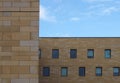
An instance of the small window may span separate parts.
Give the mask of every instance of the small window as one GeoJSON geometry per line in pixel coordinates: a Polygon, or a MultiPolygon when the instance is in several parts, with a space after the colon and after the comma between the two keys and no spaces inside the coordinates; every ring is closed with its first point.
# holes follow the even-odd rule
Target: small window
{"type": "Polygon", "coordinates": [[[113,70],[113,76],[119,76],[120,74],[120,68],[118,67],[114,67],[113,70]]]}
{"type": "Polygon", "coordinates": [[[70,49],[70,58],[76,58],[77,56],[77,49],[70,49]]]}
{"type": "Polygon", "coordinates": [[[59,58],[59,49],[52,49],[52,58],[59,58]]]}
{"type": "Polygon", "coordinates": [[[85,76],[85,67],[80,67],[79,70],[79,76],[85,76]]]}
{"type": "Polygon", "coordinates": [[[102,76],[102,67],[96,67],[96,76],[102,76]]]}
{"type": "Polygon", "coordinates": [[[94,49],[88,49],[87,56],[89,58],[94,58],[94,49]]]}
{"type": "Polygon", "coordinates": [[[41,58],[41,49],[38,50],[39,52],[38,51],[39,59],[41,58]]]}
{"type": "Polygon", "coordinates": [[[50,76],[50,68],[48,67],[43,67],[43,76],[50,76]]]}
{"type": "Polygon", "coordinates": [[[111,58],[111,49],[105,49],[105,58],[111,58]]]}
{"type": "Polygon", "coordinates": [[[62,67],[61,70],[61,75],[62,77],[66,77],[68,74],[68,68],[66,67],[62,67]]]}

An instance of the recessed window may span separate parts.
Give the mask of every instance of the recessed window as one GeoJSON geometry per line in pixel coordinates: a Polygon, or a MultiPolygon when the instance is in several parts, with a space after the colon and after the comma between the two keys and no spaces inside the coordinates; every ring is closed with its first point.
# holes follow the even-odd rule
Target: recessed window
{"type": "Polygon", "coordinates": [[[41,57],[41,49],[38,50],[39,60],[41,57]]]}
{"type": "Polygon", "coordinates": [[[102,67],[96,67],[96,76],[102,76],[102,67]]]}
{"type": "Polygon", "coordinates": [[[120,74],[120,68],[118,67],[114,67],[113,70],[113,76],[119,76],[120,74]]]}
{"type": "Polygon", "coordinates": [[[50,76],[50,68],[48,67],[43,67],[43,76],[50,76]]]}
{"type": "Polygon", "coordinates": [[[89,58],[94,58],[94,49],[88,49],[87,56],[89,58]]]}
{"type": "Polygon", "coordinates": [[[105,49],[105,58],[111,58],[111,49],[105,49]]]}
{"type": "Polygon", "coordinates": [[[77,56],[77,49],[70,49],[70,58],[76,58],[77,56]]]}
{"type": "Polygon", "coordinates": [[[59,49],[52,49],[52,58],[59,58],[59,49]]]}
{"type": "Polygon", "coordinates": [[[66,67],[62,67],[61,70],[61,75],[62,77],[66,77],[68,74],[68,68],[66,67]]]}
{"type": "Polygon", "coordinates": [[[79,76],[85,76],[85,67],[79,67],[79,76]]]}

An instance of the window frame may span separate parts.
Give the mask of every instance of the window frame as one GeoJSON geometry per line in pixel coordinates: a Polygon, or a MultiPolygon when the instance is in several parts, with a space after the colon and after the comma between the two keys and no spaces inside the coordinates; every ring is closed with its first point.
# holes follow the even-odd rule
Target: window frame
{"type": "Polygon", "coordinates": [[[84,77],[86,76],[86,68],[84,67],[79,67],[79,76],[84,77]],[[83,71],[82,73],[80,72],[83,71]]]}
{"type": "Polygon", "coordinates": [[[96,67],[96,76],[102,76],[102,67],[98,67],[96,67]],[[97,72],[97,69],[99,68],[100,69],[100,73],[97,72]]]}
{"type": "Polygon", "coordinates": [[[43,67],[43,76],[47,77],[50,76],[50,67],[43,67]],[[46,72],[47,72],[47,73],[46,74],[46,72]]]}
{"type": "Polygon", "coordinates": [[[113,67],[113,76],[120,76],[120,67],[113,67]],[[114,72],[114,69],[117,68],[118,70],[117,75],[116,72],[114,72]]]}
{"type": "Polygon", "coordinates": [[[91,59],[94,58],[94,49],[87,49],[87,58],[91,59]],[[93,52],[92,56],[89,55],[90,50],[91,51],[93,52]]]}
{"type": "Polygon", "coordinates": [[[68,75],[68,67],[61,67],[61,77],[67,77],[68,75]],[[65,74],[63,74],[63,69],[65,69],[65,74]]]}
{"type": "Polygon", "coordinates": [[[54,59],[58,59],[59,57],[59,49],[52,49],[52,58],[54,59]],[[56,53],[54,53],[54,51],[57,51],[57,56],[56,54],[55,56],[56,53]]]}
{"type": "Polygon", "coordinates": [[[104,57],[107,59],[111,58],[111,49],[105,49],[104,52],[104,57]],[[106,55],[106,51],[110,51],[110,53],[109,57],[105,57],[108,55],[106,55]]]}
{"type": "Polygon", "coordinates": [[[73,59],[77,58],[77,49],[70,49],[70,58],[73,59]],[[72,53],[73,50],[75,53],[72,53]]]}

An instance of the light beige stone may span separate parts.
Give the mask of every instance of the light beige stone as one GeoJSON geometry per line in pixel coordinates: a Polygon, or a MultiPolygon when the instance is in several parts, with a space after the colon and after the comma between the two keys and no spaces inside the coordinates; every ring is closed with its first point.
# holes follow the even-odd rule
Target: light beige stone
{"type": "Polygon", "coordinates": [[[12,78],[11,83],[29,83],[29,79],[13,79],[12,78]]]}

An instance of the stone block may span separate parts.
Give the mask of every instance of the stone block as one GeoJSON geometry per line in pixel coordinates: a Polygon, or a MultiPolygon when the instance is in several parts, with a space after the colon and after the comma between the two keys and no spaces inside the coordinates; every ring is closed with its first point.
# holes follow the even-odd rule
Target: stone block
{"type": "Polygon", "coordinates": [[[39,83],[39,79],[30,79],[30,83],[39,83]]]}
{"type": "Polygon", "coordinates": [[[30,47],[32,52],[35,51],[33,52],[38,52],[38,48],[39,50],[38,46],[34,47],[30,47]]]}
{"type": "Polygon", "coordinates": [[[39,21],[31,21],[31,26],[39,26],[39,21]]]}
{"type": "Polygon", "coordinates": [[[30,66],[30,73],[33,74],[37,74],[38,72],[38,67],[36,66],[30,66]]]}
{"type": "Polygon", "coordinates": [[[13,32],[12,35],[12,40],[29,40],[30,38],[30,33],[26,32],[13,32]]]}
{"type": "Polygon", "coordinates": [[[3,16],[11,16],[11,12],[3,12],[3,16]]]}
{"type": "Polygon", "coordinates": [[[12,36],[10,32],[4,32],[3,35],[3,40],[11,40],[12,36]]]}
{"type": "Polygon", "coordinates": [[[10,74],[10,66],[2,66],[2,73],[5,74],[10,74]]]}
{"type": "Polygon", "coordinates": [[[30,47],[12,47],[12,51],[15,52],[23,52],[28,51],[26,52],[30,51],[30,47]]]}
{"type": "Polygon", "coordinates": [[[38,46],[38,41],[35,41],[32,40],[28,41],[20,41],[20,46],[38,46]]]}
{"type": "Polygon", "coordinates": [[[12,78],[11,83],[29,83],[29,79],[13,79],[12,78]]]}
{"type": "Polygon", "coordinates": [[[11,21],[7,20],[5,21],[3,21],[3,26],[11,26],[11,21]]]}
{"type": "Polygon", "coordinates": [[[8,1],[4,2],[3,3],[3,7],[11,7],[12,6],[12,2],[8,1]]]}

